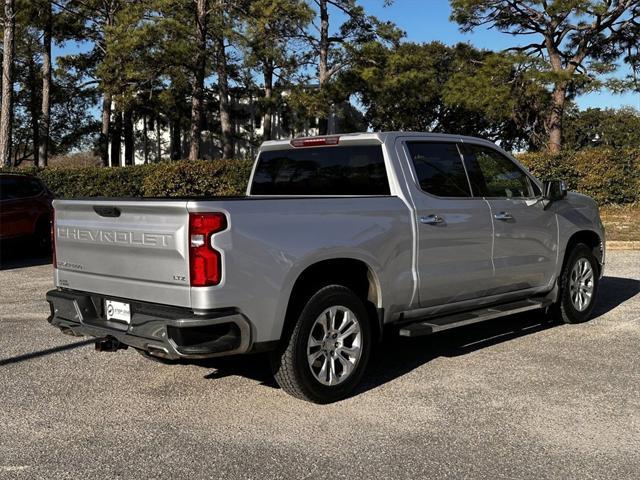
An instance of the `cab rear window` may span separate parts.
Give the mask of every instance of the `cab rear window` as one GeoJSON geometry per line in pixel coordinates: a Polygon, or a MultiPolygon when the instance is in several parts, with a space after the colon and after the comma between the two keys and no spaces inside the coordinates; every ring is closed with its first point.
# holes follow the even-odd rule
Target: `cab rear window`
{"type": "Polygon", "coordinates": [[[377,145],[361,146],[318,147],[270,151],[265,151],[260,154],[254,176],[251,191],[252,195],[300,196],[305,195],[329,196],[334,195],[390,195],[390,189],[381,146],[377,145]]]}

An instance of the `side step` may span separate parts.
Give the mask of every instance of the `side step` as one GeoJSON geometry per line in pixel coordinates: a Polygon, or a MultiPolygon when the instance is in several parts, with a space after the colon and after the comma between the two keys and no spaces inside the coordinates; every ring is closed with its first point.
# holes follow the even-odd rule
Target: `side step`
{"type": "Polygon", "coordinates": [[[431,318],[425,321],[421,321],[403,326],[399,331],[399,336],[411,337],[415,337],[427,335],[437,332],[471,324],[527,311],[544,308],[551,304],[551,300],[545,298],[543,299],[533,299],[523,300],[481,309],[439,317],[431,318]]]}

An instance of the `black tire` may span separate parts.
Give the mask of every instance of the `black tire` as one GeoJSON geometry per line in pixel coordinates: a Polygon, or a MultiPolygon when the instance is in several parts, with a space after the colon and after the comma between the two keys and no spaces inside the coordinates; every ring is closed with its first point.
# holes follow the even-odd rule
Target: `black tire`
{"type": "Polygon", "coordinates": [[[571,324],[586,322],[590,317],[596,301],[599,284],[599,263],[592,251],[587,245],[579,243],[575,245],[569,254],[562,270],[559,280],[559,289],[557,302],[550,306],[549,312],[553,320],[571,324]],[[593,275],[593,288],[592,293],[586,308],[578,311],[572,299],[571,280],[572,271],[576,265],[582,258],[590,264],[593,275]]]}
{"type": "MultiPolygon", "coordinates": [[[[330,285],[319,290],[309,299],[299,315],[292,334],[281,347],[272,354],[271,361],[274,377],[282,389],[296,398],[316,403],[330,403],[347,397],[360,381],[365,370],[370,355],[373,337],[370,320],[362,300],[346,287],[337,285],[330,285]],[[337,385],[325,385],[317,379],[310,365],[307,355],[308,342],[312,334],[318,334],[316,321],[327,309],[337,306],[347,307],[355,317],[360,329],[360,355],[349,373],[337,385]]],[[[341,353],[337,350],[330,355],[336,357],[331,363],[339,364],[337,356],[341,353]]],[[[325,362],[330,359],[327,355],[325,362]]]]}

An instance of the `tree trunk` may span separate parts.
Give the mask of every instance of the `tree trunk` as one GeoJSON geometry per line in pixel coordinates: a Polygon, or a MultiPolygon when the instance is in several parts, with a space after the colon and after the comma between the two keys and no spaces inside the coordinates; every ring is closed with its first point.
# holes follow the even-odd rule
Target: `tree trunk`
{"type": "Polygon", "coordinates": [[[161,116],[157,115],[155,120],[156,120],[155,124],[156,130],[156,138],[157,146],[156,144],[157,150],[156,161],[159,162],[162,160],[162,143],[161,134],[160,117],[161,116]]]}
{"type": "Polygon", "coordinates": [[[122,112],[116,109],[111,134],[111,167],[121,166],[121,149],[122,127],[122,112]]]}
{"type": "Polygon", "coordinates": [[[14,0],[5,0],[5,8],[3,49],[4,51],[2,77],[2,103],[0,113],[0,160],[4,166],[11,166],[12,126],[13,104],[13,79],[14,47],[15,23],[14,0]]]}
{"type": "MultiPolygon", "coordinates": [[[[113,154],[114,143],[115,141],[112,137],[112,129],[111,122],[113,98],[112,94],[105,89],[103,84],[102,86],[103,94],[102,117],[102,123],[99,141],[100,153],[103,167],[109,166],[109,141],[111,137],[111,148],[113,154]]],[[[105,21],[105,29],[113,24],[113,19],[115,12],[110,10],[107,15],[105,21]]],[[[119,166],[120,162],[120,157],[118,156],[116,163],[111,155],[111,166],[119,166]]],[[[118,137],[117,144],[118,153],[120,149],[120,140],[118,137]]],[[[106,48],[104,44],[102,48],[106,48]]]]}
{"type": "MultiPolygon", "coordinates": [[[[31,118],[33,154],[33,162],[34,166],[39,166],[39,153],[40,135],[39,131],[40,111],[40,107],[37,94],[38,90],[36,85],[37,81],[36,65],[34,58],[34,53],[30,42],[27,48],[27,80],[29,100],[29,111],[31,118]]],[[[25,143],[25,152],[26,150],[26,142],[25,143]]]]}
{"type": "Polygon", "coordinates": [[[147,114],[146,111],[143,115],[143,160],[144,164],[147,164],[149,159],[148,134],[148,127],[147,114]]]}
{"type": "Polygon", "coordinates": [[[111,126],[112,95],[106,92],[103,94],[102,117],[102,124],[99,142],[100,151],[103,167],[109,166],[109,137],[111,126]]]}
{"type": "MultiPolygon", "coordinates": [[[[328,63],[330,42],[329,41],[329,23],[328,0],[320,0],[319,6],[320,8],[320,30],[319,53],[319,62],[318,75],[320,93],[323,93],[329,80],[329,70],[328,63]]],[[[327,133],[328,121],[326,114],[323,111],[319,112],[318,125],[320,135],[324,135],[327,133]]]]}
{"type": "Polygon", "coordinates": [[[329,44],[329,17],[327,0],[320,0],[320,18],[321,22],[320,27],[319,52],[319,67],[318,71],[319,75],[319,87],[322,89],[328,80],[328,66],[329,44]]]}
{"type": "Polygon", "coordinates": [[[123,114],[123,122],[124,144],[124,165],[134,165],[135,150],[134,133],[133,116],[132,107],[127,107],[123,114]]]}
{"type": "Polygon", "coordinates": [[[173,120],[170,119],[168,124],[169,132],[169,158],[170,160],[174,160],[173,154],[174,150],[174,124],[173,120]]]}
{"type": "Polygon", "coordinates": [[[263,125],[263,141],[272,140],[272,127],[273,107],[272,103],[273,91],[273,67],[270,65],[265,65],[264,72],[265,106],[265,110],[262,123],[263,125]]]}
{"type": "Polygon", "coordinates": [[[180,123],[179,119],[172,119],[170,127],[170,160],[180,160],[182,155],[181,138],[181,130],[180,123]]]}
{"type": "Polygon", "coordinates": [[[566,102],[566,85],[561,83],[555,86],[552,96],[552,105],[548,117],[547,124],[547,128],[549,136],[548,151],[551,153],[556,154],[560,152],[562,147],[562,122],[565,104],[566,102]]]}
{"type": "Polygon", "coordinates": [[[41,132],[39,148],[39,157],[41,166],[47,166],[49,153],[50,119],[51,110],[50,95],[52,78],[51,73],[51,57],[52,19],[51,2],[47,3],[46,20],[43,35],[43,53],[42,76],[42,95],[41,118],[41,132]]]}
{"type": "Polygon", "coordinates": [[[217,40],[217,67],[219,98],[219,104],[222,144],[222,159],[229,159],[233,157],[233,149],[232,128],[230,110],[227,64],[226,52],[224,42],[224,37],[220,36],[217,40]]]}
{"type": "Polygon", "coordinates": [[[207,17],[207,9],[206,0],[196,0],[196,21],[195,36],[197,41],[195,62],[196,68],[192,96],[192,103],[190,133],[190,143],[189,160],[197,160],[200,156],[200,148],[203,113],[204,82],[206,65],[206,39],[207,17]]]}
{"type": "Polygon", "coordinates": [[[253,156],[253,150],[255,141],[256,121],[256,112],[254,99],[253,95],[250,91],[248,94],[249,95],[248,100],[250,107],[249,111],[250,119],[250,126],[251,126],[249,134],[249,140],[250,156],[253,156]]]}

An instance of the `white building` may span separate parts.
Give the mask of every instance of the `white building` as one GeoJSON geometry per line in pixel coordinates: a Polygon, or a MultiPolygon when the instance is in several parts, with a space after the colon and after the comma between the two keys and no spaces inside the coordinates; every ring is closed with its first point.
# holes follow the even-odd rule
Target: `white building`
{"type": "MultiPolygon", "coordinates": [[[[134,136],[134,165],[171,160],[171,146],[172,129],[170,120],[165,117],[155,118],[138,113],[134,118],[133,124],[134,136]]],[[[241,158],[254,156],[262,140],[263,132],[262,119],[258,113],[256,98],[238,95],[232,98],[232,119],[235,119],[233,130],[235,157],[241,158]]],[[[298,120],[293,113],[285,107],[281,107],[274,114],[272,120],[272,139],[292,138],[299,136],[310,136],[318,134],[317,120],[311,122],[298,120]]],[[[343,104],[336,107],[330,116],[328,126],[328,133],[342,132],[341,125],[346,123],[340,119],[349,119],[345,127],[356,124],[360,127],[348,130],[362,130],[363,120],[361,114],[349,104],[343,104]]],[[[221,142],[217,132],[205,130],[201,133],[200,158],[212,159],[221,157],[221,142]]],[[[189,150],[189,125],[183,125],[179,132],[180,138],[179,153],[176,139],[176,154],[173,158],[187,158],[189,150]]],[[[219,122],[216,110],[206,112],[206,125],[215,125],[219,122]]],[[[124,140],[121,138],[120,157],[119,165],[125,165],[125,153],[124,140]]],[[[110,165],[114,164],[111,158],[113,146],[109,144],[110,165]]],[[[212,107],[217,103],[211,102],[212,107]]]]}

